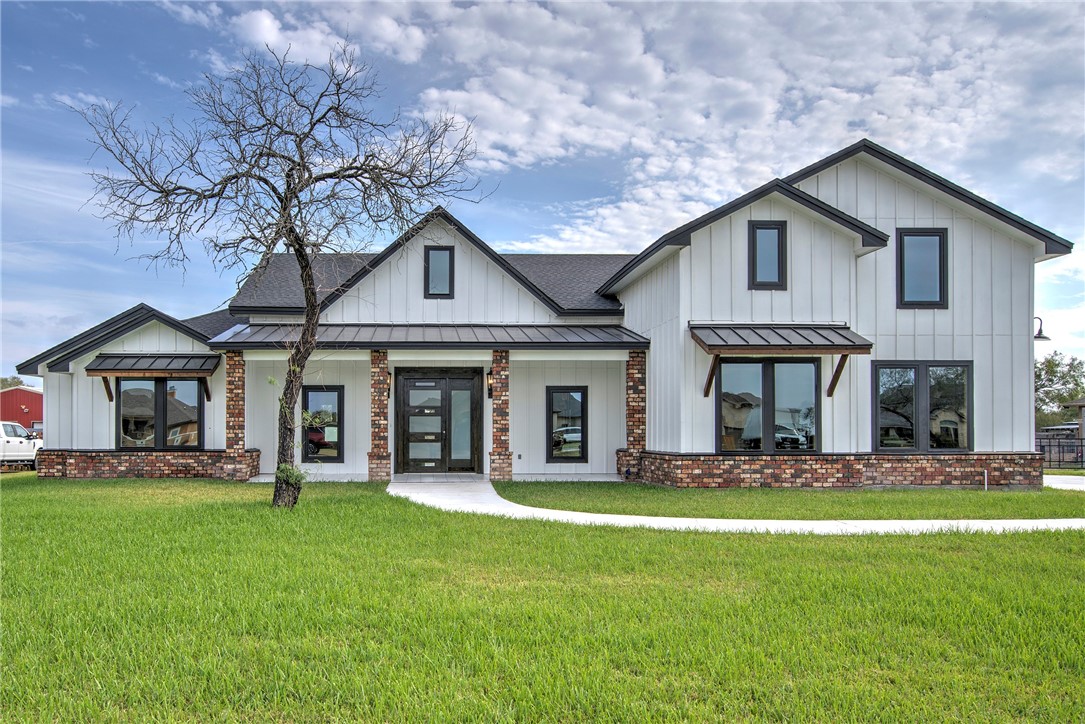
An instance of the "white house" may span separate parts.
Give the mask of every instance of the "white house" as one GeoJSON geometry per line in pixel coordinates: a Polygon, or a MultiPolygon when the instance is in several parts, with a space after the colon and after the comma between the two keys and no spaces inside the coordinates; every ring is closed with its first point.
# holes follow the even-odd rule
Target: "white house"
{"type": "MultiPolygon", "coordinates": [[[[784,179],[777,179],[659,238],[638,255],[498,254],[444,209],[437,209],[379,254],[327,255],[315,259],[322,309],[317,351],[306,369],[298,443],[304,467],[316,477],[384,480],[398,474],[468,472],[499,479],[638,479],[674,485],[853,486],[875,484],[1040,485],[1042,460],[1033,451],[1033,263],[1071,252],[1072,244],[865,139],[784,179]]],[[[303,308],[294,260],[283,254],[241,288],[227,310],[180,321],[142,304],[27,361],[17,371],[44,377],[47,450],[40,452],[39,474],[48,476],[209,475],[243,479],[274,470],[277,400],[285,371],[286,345],[297,332],[303,308]]]]}

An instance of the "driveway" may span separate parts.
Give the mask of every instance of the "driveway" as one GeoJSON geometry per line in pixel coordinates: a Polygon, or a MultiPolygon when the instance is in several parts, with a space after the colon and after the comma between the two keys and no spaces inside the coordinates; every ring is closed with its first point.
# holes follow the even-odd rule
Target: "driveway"
{"type": "Polygon", "coordinates": [[[429,483],[425,482],[393,482],[388,485],[389,494],[411,500],[422,505],[448,511],[464,512],[520,519],[546,520],[584,525],[604,525],[672,530],[719,532],[845,535],[887,533],[902,533],[915,534],[944,531],[1001,533],[1023,531],[1085,529],[1085,518],[1057,519],[967,520],[764,520],[662,517],[592,513],[544,509],[520,505],[500,497],[488,481],[475,479],[470,481],[429,483]]]}

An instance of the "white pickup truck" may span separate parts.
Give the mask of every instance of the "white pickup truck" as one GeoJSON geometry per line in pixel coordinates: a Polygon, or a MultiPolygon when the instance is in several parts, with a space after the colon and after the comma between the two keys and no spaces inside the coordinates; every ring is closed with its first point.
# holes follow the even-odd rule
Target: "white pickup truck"
{"type": "Polygon", "coordinates": [[[13,464],[30,464],[32,468],[36,468],[36,453],[43,446],[43,441],[30,433],[21,424],[3,421],[0,424],[0,462],[6,465],[13,464]]]}

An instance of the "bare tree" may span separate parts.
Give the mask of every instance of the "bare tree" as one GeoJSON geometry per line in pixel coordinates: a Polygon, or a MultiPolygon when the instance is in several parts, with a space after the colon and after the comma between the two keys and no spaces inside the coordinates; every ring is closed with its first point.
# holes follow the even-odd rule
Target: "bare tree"
{"type": "Polygon", "coordinates": [[[284,250],[297,260],[305,305],[304,323],[290,350],[279,410],[275,506],[294,507],[301,490],[295,467],[295,415],[307,361],[315,348],[320,309],[312,262],[317,253],[357,251],[378,233],[402,230],[442,199],[461,198],[476,187],[467,167],[475,152],[470,125],[450,114],[406,119],[397,113],[385,118],[372,106],[381,95],[371,68],[342,45],[320,66],[290,61],[287,53],[247,54],[239,67],[223,77],[206,75],[202,84],[186,92],[194,112],[187,122],[171,119],[139,129],[133,127],[131,110],[119,105],[93,105],[79,111],[94,131],[93,143],[109,156],[115,168],[91,174],[96,183],[95,197],[120,236],[151,231],[164,237],[164,247],[144,258],[181,267],[189,260],[187,244],[199,241],[217,266],[255,271],[264,267],[274,252],[284,250]]]}

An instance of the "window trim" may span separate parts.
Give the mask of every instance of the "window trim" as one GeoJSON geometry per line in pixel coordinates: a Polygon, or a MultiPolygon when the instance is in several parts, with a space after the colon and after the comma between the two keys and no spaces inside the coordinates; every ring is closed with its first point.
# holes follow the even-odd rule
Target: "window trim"
{"type": "Polygon", "coordinates": [[[205,403],[202,385],[199,378],[173,377],[117,377],[115,381],[117,393],[115,408],[115,450],[131,451],[205,451],[205,403]],[[154,404],[155,438],[153,447],[122,446],[122,416],[123,410],[122,383],[129,381],[148,381],[154,382],[154,404]],[[193,446],[171,445],[167,444],[167,426],[158,422],[166,420],[165,402],[167,391],[166,384],[171,381],[178,382],[195,382],[197,386],[197,421],[198,425],[197,444],[193,446]]]}
{"type": "MultiPolygon", "coordinates": [[[[303,442],[301,446],[301,463],[345,463],[345,437],[344,433],[345,425],[345,385],[302,385],[300,411],[307,410],[308,396],[309,392],[335,392],[339,418],[337,425],[339,435],[338,454],[334,457],[318,456],[311,456],[306,453],[307,447],[303,442]]],[[[304,435],[309,435],[303,420],[299,426],[302,430],[304,435]]]]}
{"type": "Polygon", "coordinates": [[[726,455],[810,455],[821,454],[823,447],[823,438],[821,378],[821,359],[813,357],[721,357],[717,364],[714,388],[715,392],[715,448],[717,454],[726,455]],[[725,363],[736,364],[760,364],[762,368],[762,440],[766,440],[766,432],[771,430],[772,435],[767,438],[771,441],[771,449],[764,447],[760,450],[725,450],[722,444],[722,416],[721,401],[723,373],[721,368],[725,363]],[[816,445],[811,449],[791,449],[777,450],[775,446],[775,369],[777,364],[800,364],[811,363],[814,367],[814,408],[816,445]],[[765,414],[766,408],[774,412],[770,415],[765,414]],[[767,373],[767,368],[771,368],[771,374],[767,373]]]}
{"type": "Polygon", "coordinates": [[[588,386],[564,385],[545,386],[546,402],[546,421],[544,426],[546,433],[546,462],[559,464],[568,463],[588,463],[588,386]],[[575,458],[567,457],[554,457],[553,452],[553,395],[559,392],[582,392],[581,405],[581,456],[575,458]]]}
{"type": "Polygon", "coordinates": [[[787,290],[787,221],[778,221],[749,220],[748,225],[748,290],[787,290]],[[778,282],[759,282],[756,277],[757,261],[756,231],[760,229],[774,229],[778,231],[778,282]]]}
{"type": "Polygon", "coordinates": [[[455,290],[455,247],[447,245],[429,245],[424,247],[424,298],[429,299],[453,299],[455,290]],[[444,294],[430,293],[430,256],[433,251],[440,251],[448,253],[449,263],[449,268],[448,293],[444,294]]]}
{"type": "Polygon", "coordinates": [[[953,360],[880,360],[871,362],[872,411],[871,424],[872,439],[871,451],[878,454],[923,454],[938,455],[967,453],[975,451],[975,415],[974,362],[953,360]],[[967,448],[930,448],[930,422],[929,399],[930,395],[929,372],[930,367],[964,367],[966,371],[967,397],[966,412],[968,416],[967,448]],[[884,368],[910,368],[915,370],[917,382],[921,378],[925,383],[915,391],[915,408],[920,414],[916,414],[914,437],[918,444],[909,448],[884,448],[880,446],[879,424],[879,371],[884,368]]]}
{"type": "Polygon", "coordinates": [[[948,309],[949,304],[948,295],[948,228],[897,228],[896,245],[896,265],[897,309],[948,309]],[[907,301],[904,297],[904,239],[908,236],[937,236],[939,240],[939,299],[935,301],[907,301]]]}

